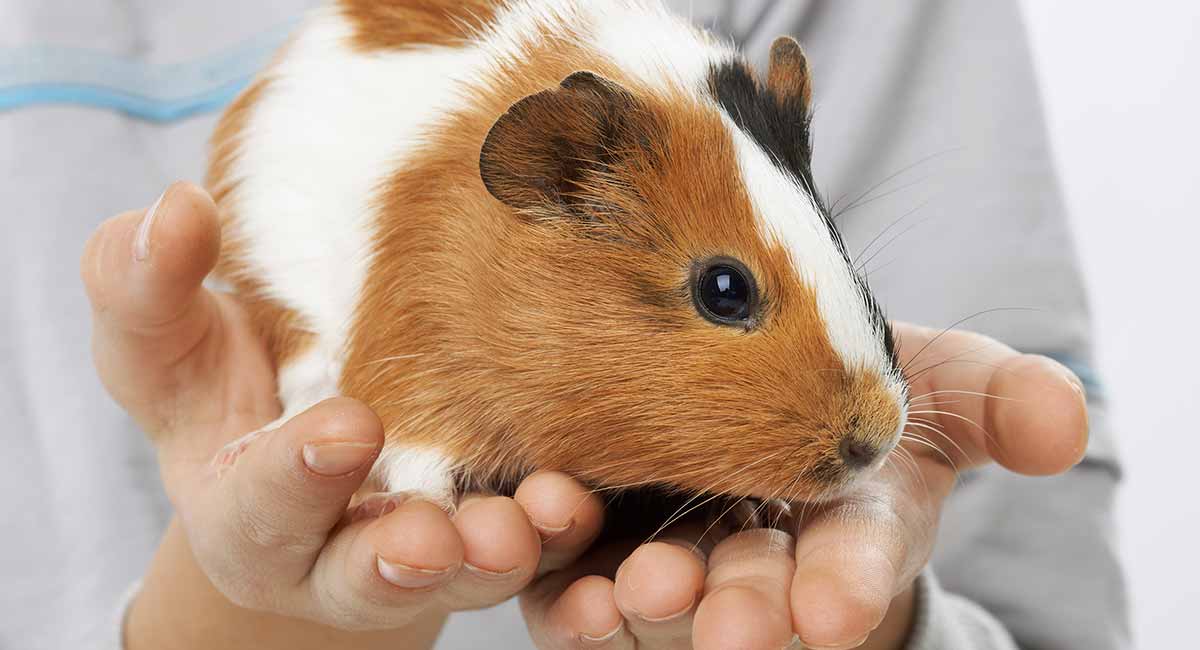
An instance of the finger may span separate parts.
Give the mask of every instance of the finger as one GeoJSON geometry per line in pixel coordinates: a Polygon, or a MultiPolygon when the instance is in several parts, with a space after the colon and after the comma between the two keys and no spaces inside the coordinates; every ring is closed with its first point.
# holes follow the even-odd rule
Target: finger
{"type": "Polygon", "coordinates": [[[535,580],[519,595],[522,613],[537,647],[547,649],[591,647],[629,647],[633,642],[615,602],[613,578],[619,566],[639,545],[637,540],[620,540],[588,549],[579,559],[561,570],[553,571],[535,580]]]}
{"type": "Polygon", "coordinates": [[[339,531],[319,557],[301,592],[308,600],[295,605],[309,612],[310,618],[342,629],[361,630],[393,629],[404,625],[428,611],[441,608],[439,593],[460,573],[464,555],[463,542],[449,515],[437,505],[414,496],[394,500],[394,509],[387,509],[376,519],[356,522],[339,531]]]}
{"type": "Polygon", "coordinates": [[[514,500],[524,509],[542,540],[541,561],[537,572],[541,574],[564,567],[579,557],[596,538],[603,524],[603,503],[593,491],[588,490],[577,481],[562,473],[541,471],[534,473],[523,481],[514,495],[514,500]]]}
{"type": "Polygon", "coordinates": [[[214,467],[207,482],[196,485],[196,493],[175,500],[188,505],[179,514],[208,574],[235,587],[261,579],[263,585],[246,585],[252,590],[264,585],[296,584],[308,573],[331,532],[343,516],[350,499],[366,477],[382,444],[382,427],[375,414],[359,402],[339,397],[319,404],[252,442],[219,478],[214,467]]]}
{"type": "Polygon", "coordinates": [[[621,565],[616,574],[614,595],[618,607],[625,619],[627,628],[638,641],[639,647],[660,650],[691,648],[693,614],[704,588],[705,572],[705,557],[689,540],[703,533],[702,528],[692,531],[670,531],[659,541],[638,547],[621,565]]]}
{"type": "Polygon", "coordinates": [[[784,532],[771,529],[756,529],[734,535],[717,545],[710,556],[704,594],[695,614],[693,630],[695,649],[714,650],[728,648],[781,648],[787,646],[793,637],[788,600],[788,591],[794,568],[792,557],[792,537],[784,532]]]}
{"type": "Polygon", "coordinates": [[[536,645],[543,650],[571,650],[582,649],[629,650],[638,647],[615,603],[613,580],[599,575],[586,575],[570,582],[541,608],[530,607],[531,600],[522,596],[522,608],[536,645]]]}
{"type": "MultiPolygon", "coordinates": [[[[1079,461],[1087,446],[1087,406],[1079,380],[1062,365],[1043,356],[1021,354],[987,337],[963,331],[942,332],[898,323],[902,357],[913,389],[907,431],[924,437],[944,451],[961,469],[993,459],[1015,472],[1038,475],[1061,473],[1079,461]]],[[[910,449],[923,454],[920,444],[910,449]]]]}
{"type": "Polygon", "coordinates": [[[542,648],[611,647],[632,647],[635,638],[642,648],[671,648],[678,638],[684,640],[680,647],[689,647],[691,618],[697,594],[703,586],[703,557],[711,542],[705,537],[697,550],[692,548],[705,531],[699,526],[677,526],[665,532],[659,542],[643,546],[636,540],[621,540],[590,549],[578,560],[567,567],[540,578],[521,594],[521,607],[532,636],[542,648]],[[615,576],[620,585],[622,604],[618,608],[616,586],[610,576],[615,576]],[[645,638],[636,635],[635,628],[647,633],[645,638]],[[634,556],[640,558],[630,565],[628,559],[634,556]],[[656,566],[659,561],[665,561],[667,566],[656,566]],[[637,618],[631,627],[629,618],[637,618]]]}
{"type": "Polygon", "coordinates": [[[935,472],[919,477],[912,473],[885,471],[854,495],[820,509],[806,511],[795,548],[795,570],[790,589],[792,625],[806,647],[857,647],[883,620],[893,599],[910,585],[932,552],[941,502],[953,486],[954,474],[948,471],[935,472]]]}
{"type": "MultiPolygon", "coordinates": [[[[216,264],[220,246],[220,231],[215,207],[205,191],[183,182],[170,186],[156,205],[145,213],[128,213],[106,221],[88,240],[81,262],[81,273],[94,313],[93,351],[98,371],[107,388],[143,427],[153,433],[161,430],[180,390],[198,391],[206,376],[196,372],[196,365],[213,356],[205,353],[220,345],[227,328],[222,327],[222,319],[228,315],[214,296],[200,285],[216,264]]],[[[263,388],[260,402],[272,407],[276,400],[263,388]]],[[[196,407],[208,408],[213,400],[190,400],[196,407]]],[[[260,366],[270,368],[263,358],[260,366]]]]}
{"type": "Polygon", "coordinates": [[[463,500],[454,517],[454,524],[463,542],[463,568],[445,589],[440,599],[450,608],[456,610],[479,608],[497,604],[515,595],[531,581],[540,560],[541,540],[524,510],[511,498],[494,496],[463,500]]]}

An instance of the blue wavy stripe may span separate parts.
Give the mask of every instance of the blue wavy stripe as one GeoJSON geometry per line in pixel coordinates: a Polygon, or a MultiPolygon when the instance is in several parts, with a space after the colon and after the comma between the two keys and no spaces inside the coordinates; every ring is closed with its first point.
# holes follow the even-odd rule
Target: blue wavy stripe
{"type": "Polygon", "coordinates": [[[67,48],[31,48],[0,50],[0,112],[51,104],[67,104],[117,111],[138,119],[159,122],[169,122],[220,109],[232,101],[284,42],[295,25],[294,21],[263,33],[243,43],[206,58],[178,64],[154,65],[139,60],[90,51],[67,48]]]}
{"type": "Polygon", "coordinates": [[[1103,384],[1098,373],[1092,365],[1071,355],[1053,352],[1043,353],[1063,364],[1078,376],[1083,384],[1089,399],[1100,401],[1104,401],[1106,397],[1103,384]]]}
{"type": "Polygon", "coordinates": [[[134,95],[112,88],[72,84],[49,84],[0,89],[0,111],[13,110],[40,105],[65,104],[112,110],[146,121],[166,123],[185,119],[192,116],[220,110],[234,99],[253,77],[247,77],[197,96],[175,99],[163,99],[134,95]]]}

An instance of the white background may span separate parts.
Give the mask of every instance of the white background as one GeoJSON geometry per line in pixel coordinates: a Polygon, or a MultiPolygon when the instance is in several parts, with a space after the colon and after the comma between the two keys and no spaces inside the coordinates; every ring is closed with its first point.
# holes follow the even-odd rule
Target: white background
{"type": "Polygon", "coordinates": [[[1030,28],[1051,135],[1088,280],[1099,338],[1100,370],[1112,404],[1127,472],[1120,504],[1121,537],[1131,583],[1137,645],[1141,648],[1200,647],[1200,427],[1196,426],[1200,396],[1200,174],[1200,2],[1185,0],[1136,3],[1024,0],[1025,14],[1030,28]]]}

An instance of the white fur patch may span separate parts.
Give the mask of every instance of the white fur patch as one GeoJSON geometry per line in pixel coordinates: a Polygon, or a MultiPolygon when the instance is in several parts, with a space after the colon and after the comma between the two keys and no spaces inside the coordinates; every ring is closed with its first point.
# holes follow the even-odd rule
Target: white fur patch
{"type": "Polygon", "coordinates": [[[524,45],[533,42],[543,31],[564,35],[575,34],[601,57],[605,58],[633,77],[652,87],[672,87],[692,90],[699,94],[705,86],[710,64],[715,61],[725,61],[735,56],[732,47],[719,42],[669,11],[662,3],[655,0],[529,0],[510,4],[498,14],[494,23],[482,32],[479,46],[496,56],[516,59],[523,55],[524,45]]]}
{"type": "Polygon", "coordinates": [[[903,402],[903,385],[895,376],[880,332],[876,331],[865,297],[818,209],[806,191],[789,175],[778,168],[756,142],[723,113],[722,117],[734,140],[741,173],[765,239],[781,246],[789,253],[794,268],[803,282],[813,290],[830,342],[848,371],[864,370],[876,372],[896,394],[898,401],[903,402]]]}
{"type": "Polygon", "coordinates": [[[284,411],[279,421],[288,420],[320,402],[338,395],[342,364],[336,350],[327,346],[328,339],[319,339],[314,345],[279,369],[278,394],[284,411]]]}
{"type": "Polygon", "coordinates": [[[452,462],[441,452],[432,448],[423,448],[389,445],[383,449],[372,470],[372,477],[382,485],[384,490],[389,493],[416,493],[435,501],[453,506],[453,495],[454,491],[452,471],[453,467],[452,462]]]}
{"type": "Polygon", "coordinates": [[[251,117],[242,140],[241,153],[231,167],[231,180],[236,184],[231,199],[240,218],[235,228],[247,245],[247,262],[277,300],[300,313],[316,334],[344,344],[371,259],[375,230],[375,196],[380,186],[403,162],[404,156],[420,142],[425,128],[447,108],[457,103],[458,80],[480,66],[482,56],[478,51],[431,47],[409,52],[366,55],[349,50],[350,26],[333,10],[324,10],[310,18],[292,45],[251,117]]]}

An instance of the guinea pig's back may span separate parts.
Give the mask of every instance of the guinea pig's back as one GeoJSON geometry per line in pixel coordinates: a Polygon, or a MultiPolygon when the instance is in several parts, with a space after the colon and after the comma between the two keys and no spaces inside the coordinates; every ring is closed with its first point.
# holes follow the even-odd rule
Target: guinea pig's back
{"type": "Polygon", "coordinates": [[[213,135],[208,181],[223,218],[223,251],[218,273],[249,303],[253,317],[267,335],[276,359],[283,360],[314,338],[343,344],[374,252],[376,198],[379,188],[404,165],[431,124],[466,100],[456,90],[486,62],[483,53],[466,40],[467,25],[454,20],[453,11],[476,11],[490,3],[429,2],[411,3],[344,0],[311,13],[270,66],[226,112],[213,135]],[[429,16],[441,4],[442,32],[429,16]],[[406,21],[406,5],[421,5],[406,21]]]}
{"type": "MultiPolygon", "coordinates": [[[[338,0],[310,14],[273,63],[227,111],[214,134],[208,184],[222,213],[224,243],[219,275],[234,286],[267,339],[275,360],[285,361],[314,340],[332,348],[328,356],[339,356],[350,338],[357,307],[380,240],[380,214],[386,214],[388,231],[411,218],[436,219],[436,215],[405,213],[404,201],[385,204],[381,191],[406,170],[419,164],[423,146],[443,148],[449,116],[474,111],[479,132],[453,134],[458,158],[476,157],[488,126],[515,100],[555,84],[574,70],[587,69],[649,85],[698,89],[713,62],[734,54],[670,13],[656,0],[616,0],[604,3],[574,0],[338,0]]],[[[472,190],[484,192],[475,168],[472,190]]]]}

